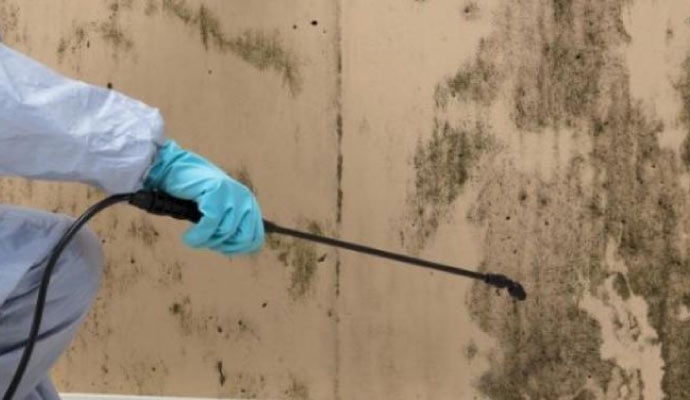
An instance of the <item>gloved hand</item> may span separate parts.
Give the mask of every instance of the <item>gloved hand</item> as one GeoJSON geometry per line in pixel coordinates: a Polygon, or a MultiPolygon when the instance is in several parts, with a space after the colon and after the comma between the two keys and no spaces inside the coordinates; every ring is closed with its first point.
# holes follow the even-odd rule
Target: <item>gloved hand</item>
{"type": "Polygon", "coordinates": [[[144,186],[149,190],[158,190],[181,199],[196,201],[203,216],[199,223],[189,229],[184,236],[184,243],[193,248],[208,248],[229,255],[254,252],[261,248],[265,235],[261,212],[255,197],[248,188],[231,178],[223,171],[199,155],[183,150],[173,141],[168,141],[160,150],[155,161],[146,178],[144,186]]]}

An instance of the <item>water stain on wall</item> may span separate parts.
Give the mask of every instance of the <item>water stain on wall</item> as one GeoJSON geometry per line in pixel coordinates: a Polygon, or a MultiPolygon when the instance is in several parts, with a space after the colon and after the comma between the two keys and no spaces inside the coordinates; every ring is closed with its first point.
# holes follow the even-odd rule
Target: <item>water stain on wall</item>
{"type": "Polygon", "coordinates": [[[214,48],[222,52],[231,52],[253,66],[262,71],[271,69],[280,74],[293,95],[299,94],[301,87],[301,77],[299,72],[297,56],[285,49],[278,34],[269,34],[261,31],[247,30],[236,36],[228,36],[224,32],[220,18],[210,9],[203,4],[198,7],[192,7],[184,0],[163,0],[162,9],[169,15],[176,17],[187,25],[198,29],[202,43],[206,49],[214,48]]]}
{"type": "MultiPolygon", "coordinates": [[[[491,399],[548,398],[617,398],[622,392],[639,399],[659,387],[667,398],[690,398],[690,332],[687,321],[677,317],[690,288],[690,269],[682,237],[686,232],[688,197],[679,180],[689,159],[687,139],[679,159],[674,150],[660,147],[659,136],[666,127],[631,96],[628,73],[620,51],[632,40],[622,24],[624,0],[507,1],[495,20],[497,28],[489,40],[502,44],[478,55],[499,73],[486,75],[463,71],[439,86],[434,100],[437,108],[474,106],[491,107],[494,100],[474,94],[473,86],[506,93],[515,131],[501,134],[491,131],[497,141],[510,141],[508,135],[540,135],[541,143],[557,143],[559,135],[572,134],[571,141],[586,136],[585,146],[575,146],[565,164],[555,160],[554,175],[547,179],[538,172],[526,172],[515,166],[518,161],[505,154],[499,163],[483,157],[472,159],[470,170],[481,166],[483,172],[470,182],[480,191],[468,219],[485,228],[483,270],[505,273],[524,282],[531,297],[524,303],[515,303],[504,294],[479,283],[473,286],[469,300],[470,311],[482,330],[499,340],[497,349],[489,352],[490,370],[481,377],[477,387],[491,399]],[[662,383],[649,380],[644,364],[622,365],[618,359],[602,356],[602,322],[580,306],[584,296],[595,296],[605,304],[614,293],[627,305],[635,298],[643,298],[649,308],[645,316],[611,315],[613,326],[628,326],[634,348],[659,348],[664,365],[662,383]],[[651,325],[657,336],[644,338],[634,332],[643,323],[651,325]],[[617,270],[605,253],[611,244],[625,271],[617,270]],[[489,82],[480,87],[471,83],[487,75],[489,82]],[[612,282],[612,293],[604,289],[605,282],[612,282]]],[[[430,151],[418,149],[415,166],[423,190],[417,189],[412,199],[442,214],[459,196],[467,166],[445,162],[446,156],[429,157],[430,151]]],[[[688,74],[677,86],[686,108],[681,119],[689,126],[688,74]]],[[[438,133],[422,144],[419,149],[438,148],[438,133]]],[[[473,148],[459,141],[462,150],[473,148]]]]}

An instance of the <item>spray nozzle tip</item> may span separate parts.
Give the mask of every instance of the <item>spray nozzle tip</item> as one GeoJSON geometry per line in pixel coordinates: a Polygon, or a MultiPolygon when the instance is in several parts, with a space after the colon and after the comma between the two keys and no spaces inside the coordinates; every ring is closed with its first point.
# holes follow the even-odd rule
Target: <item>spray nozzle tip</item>
{"type": "Polygon", "coordinates": [[[490,285],[494,286],[498,288],[506,288],[511,296],[517,300],[521,301],[525,300],[527,296],[526,292],[521,284],[510,279],[504,275],[498,274],[486,274],[484,278],[484,282],[490,285]]]}

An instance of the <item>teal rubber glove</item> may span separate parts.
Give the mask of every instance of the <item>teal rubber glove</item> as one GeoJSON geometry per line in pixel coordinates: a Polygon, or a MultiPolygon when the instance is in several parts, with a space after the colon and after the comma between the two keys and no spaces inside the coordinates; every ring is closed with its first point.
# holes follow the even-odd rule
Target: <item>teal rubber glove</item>
{"type": "Polygon", "coordinates": [[[249,189],[229,176],[209,161],[198,155],[180,148],[174,141],[167,141],[159,151],[157,157],[146,178],[144,186],[149,190],[158,190],[178,198],[196,201],[203,216],[201,220],[186,232],[183,239],[185,244],[193,248],[208,248],[229,255],[255,252],[262,247],[265,237],[262,215],[255,197],[249,189]]]}

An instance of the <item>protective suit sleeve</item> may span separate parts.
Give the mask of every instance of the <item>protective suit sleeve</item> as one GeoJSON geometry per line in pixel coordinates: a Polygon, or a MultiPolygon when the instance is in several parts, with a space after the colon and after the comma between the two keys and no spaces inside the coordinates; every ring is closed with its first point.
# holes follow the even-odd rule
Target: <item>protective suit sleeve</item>
{"type": "Polygon", "coordinates": [[[117,92],[66,78],[0,42],[0,175],[19,176],[38,179],[76,181],[91,184],[110,193],[128,192],[140,189],[158,151],[165,141],[163,119],[157,110],[117,92]]]}

